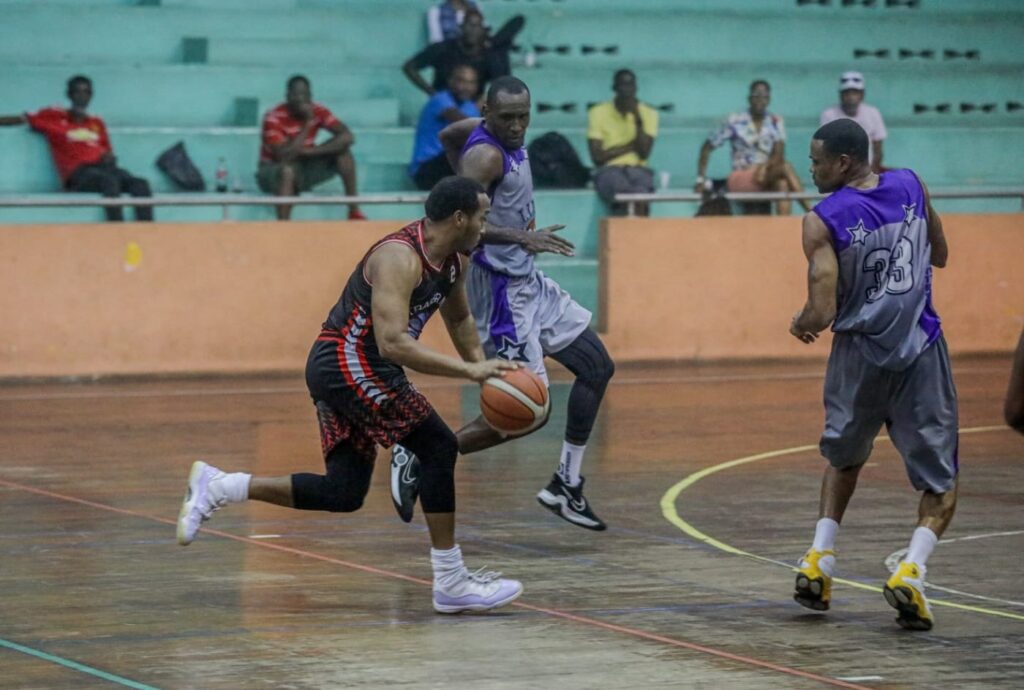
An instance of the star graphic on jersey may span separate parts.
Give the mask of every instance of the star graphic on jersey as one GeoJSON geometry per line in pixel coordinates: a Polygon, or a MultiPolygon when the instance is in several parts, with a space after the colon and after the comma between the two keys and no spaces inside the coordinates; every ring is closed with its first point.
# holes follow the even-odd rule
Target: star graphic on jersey
{"type": "Polygon", "coordinates": [[[905,214],[903,221],[904,224],[908,225],[913,221],[915,217],[916,203],[908,206],[904,205],[902,206],[905,214]]]}
{"type": "Polygon", "coordinates": [[[858,223],[855,227],[847,228],[847,232],[850,233],[852,240],[852,244],[864,244],[868,232],[866,229],[862,220],[858,218],[858,223]]]}
{"type": "Polygon", "coordinates": [[[499,358],[511,361],[527,361],[525,350],[527,343],[520,343],[511,339],[506,336],[502,336],[502,344],[496,353],[499,358]]]}

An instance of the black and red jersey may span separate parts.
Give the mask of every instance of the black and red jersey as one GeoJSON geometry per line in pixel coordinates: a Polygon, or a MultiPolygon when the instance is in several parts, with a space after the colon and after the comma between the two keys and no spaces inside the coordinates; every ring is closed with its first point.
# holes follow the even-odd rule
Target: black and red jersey
{"type": "Polygon", "coordinates": [[[381,239],[370,248],[350,277],[338,301],[324,322],[319,340],[329,340],[338,342],[338,365],[349,386],[353,387],[364,401],[379,405],[391,396],[396,385],[404,376],[403,367],[379,354],[374,333],[371,307],[372,285],[365,275],[365,264],[372,253],[385,244],[395,242],[405,244],[412,248],[419,256],[422,268],[421,280],[410,296],[408,331],[413,338],[418,339],[426,323],[446,298],[462,271],[462,263],[459,255],[454,253],[446,257],[440,266],[432,264],[426,255],[423,243],[424,221],[421,219],[381,239]]]}

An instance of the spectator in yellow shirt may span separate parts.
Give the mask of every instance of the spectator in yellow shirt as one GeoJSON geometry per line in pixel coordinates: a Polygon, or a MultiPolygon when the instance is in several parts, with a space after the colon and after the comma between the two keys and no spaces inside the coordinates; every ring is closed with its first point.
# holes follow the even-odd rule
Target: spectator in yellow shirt
{"type": "MultiPolygon", "coordinates": [[[[591,107],[588,114],[588,141],[590,156],[597,169],[594,175],[595,187],[600,198],[611,206],[612,215],[624,215],[626,205],[613,203],[615,195],[621,193],[650,193],[654,191],[654,172],[646,166],[658,131],[658,112],[637,99],[637,82],[635,74],[630,69],[619,69],[613,77],[614,99],[591,107]]],[[[640,215],[649,215],[648,203],[638,203],[635,211],[640,215]]]]}

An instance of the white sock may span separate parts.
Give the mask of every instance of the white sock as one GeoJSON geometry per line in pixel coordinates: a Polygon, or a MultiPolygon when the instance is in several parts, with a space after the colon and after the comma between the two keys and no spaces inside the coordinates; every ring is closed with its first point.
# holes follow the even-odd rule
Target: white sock
{"type": "Polygon", "coordinates": [[[461,576],[465,568],[460,547],[456,544],[452,549],[442,550],[431,548],[431,561],[435,584],[446,586],[461,576]]]}
{"type": "Polygon", "coordinates": [[[233,503],[242,502],[248,499],[249,488],[252,477],[249,473],[238,472],[226,474],[218,480],[223,488],[229,503],[233,503]]]}
{"type": "Polygon", "coordinates": [[[839,528],[839,523],[830,518],[822,517],[816,524],[814,540],[812,545],[812,549],[819,551],[833,550],[837,533],[839,528]]]}
{"type": "Polygon", "coordinates": [[[938,537],[931,529],[922,526],[916,528],[914,532],[906,555],[904,560],[918,565],[924,567],[935,546],[938,541],[938,537]]]}
{"type": "Polygon", "coordinates": [[[574,445],[564,440],[563,444],[558,473],[564,482],[570,486],[574,487],[580,485],[580,472],[586,445],[574,445]]]}

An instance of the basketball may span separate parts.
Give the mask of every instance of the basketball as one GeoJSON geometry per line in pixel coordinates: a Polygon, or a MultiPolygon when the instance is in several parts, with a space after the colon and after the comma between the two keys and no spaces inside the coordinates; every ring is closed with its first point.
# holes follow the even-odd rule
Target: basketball
{"type": "Polygon", "coordinates": [[[495,430],[505,433],[522,433],[533,430],[546,418],[549,407],[549,399],[546,385],[538,375],[523,366],[516,370],[507,372],[503,378],[493,377],[485,381],[481,388],[480,405],[485,421],[495,430]]]}

